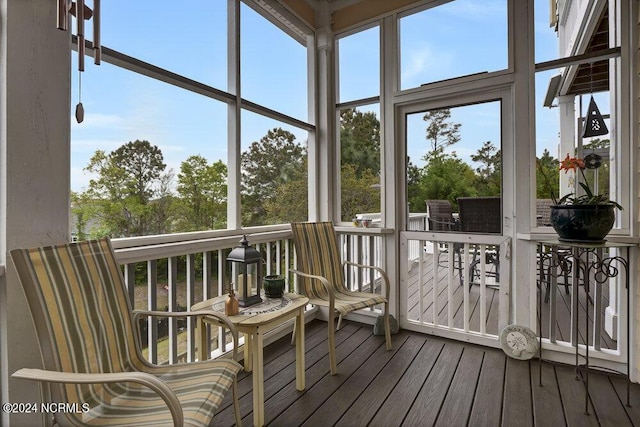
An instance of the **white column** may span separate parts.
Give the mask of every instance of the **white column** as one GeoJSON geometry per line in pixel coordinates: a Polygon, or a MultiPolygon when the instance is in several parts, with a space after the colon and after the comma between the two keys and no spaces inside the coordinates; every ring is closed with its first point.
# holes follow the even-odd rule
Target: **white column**
{"type": "MultiPolygon", "coordinates": [[[[532,184],[535,178],[535,159],[534,128],[529,124],[534,123],[534,71],[534,21],[533,17],[534,1],[510,1],[509,24],[509,36],[514,45],[513,54],[515,76],[513,87],[513,96],[512,117],[502,114],[510,123],[503,123],[503,129],[511,129],[512,139],[507,135],[503,144],[512,144],[511,150],[503,150],[503,164],[511,162],[511,169],[503,169],[504,181],[513,180],[512,184],[506,185],[503,191],[503,217],[504,233],[512,238],[510,261],[510,280],[501,288],[499,328],[511,322],[536,328],[536,284],[531,278],[535,273],[535,244],[516,238],[517,233],[528,233],[530,229],[533,193],[532,184]],[[508,152],[510,157],[506,158],[508,152]]],[[[506,257],[508,251],[500,255],[506,257]]]]}
{"type": "Polygon", "coordinates": [[[241,229],[241,110],[240,59],[240,5],[239,0],[227,0],[227,90],[236,97],[235,102],[228,105],[228,177],[227,228],[232,229],[241,229]]]}
{"type": "Polygon", "coordinates": [[[328,3],[323,2],[318,5],[316,12],[316,22],[318,26],[316,33],[316,55],[317,115],[315,145],[309,150],[310,198],[315,192],[316,202],[308,207],[316,212],[310,212],[310,218],[320,220],[331,220],[340,221],[339,204],[335,195],[339,190],[340,180],[340,163],[336,153],[336,143],[337,139],[335,107],[337,80],[335,76],[335,60],[333,32],[330,27],[331,21],[331,16],[328,3]]]}
{"type": "MultiPolygon", "coordinates": [[[[575,95],[558,96],[558,106],[560,125],[560,145],[558,149],[558,158],[561,162],[568,153],[571,157],[575,157],[575,150],[576,130],[575,132],[576,120],[575,95]]],[[[574,191],[574,185],[575,175],[573,171],[560,173],[560,177],[559,198],[574,191]]]]}
{"type": "MultiPolygon", "coordinates": [[[[54,0],[0,0],[0,264],[7,265],[6,276],[0,278],[0,382],[2,402],[31,402],[40,400],[39,384],[10,378],[11,373],[22,367],[42,367],[36,336],[24,295],[8,256],[7,252],[14,248],[69,242],[70,125],[70,34],[56,29],[57,8],[54,0]]],[[[41,425],[41,416],[13,415],[2,413],[0,425],[41,425]]]]}
{"type": "MultiPolygon", "coordinates": [[[[396,126],[394,114],[395,108],[394,95],[399,89],[398,65],[399,61],[399,47],[397,42],[398,26],[396,17],[385,17],[381,24],[381,98],[380,102],[381,120],[381,168],[381,186],[382,208],[381,226],[399,230],[408,226],[403,220],[409,215],[405,212],[406,202],[406,194],[403,187],[406,186],[406,180],[405,147],[399,147],[395,136],[398,131],[396,126]]],[[[392,278],[391,283],[400,283],[400,262],[407,262],[400,259],[400,252],[399,247],[396,243],[399,233],[387,234],[381,249],[387,274],[392,278]]],[[[390,292],[390,313],[399,317],[400,307],[398,286],[392,286],[390,292]]]]}

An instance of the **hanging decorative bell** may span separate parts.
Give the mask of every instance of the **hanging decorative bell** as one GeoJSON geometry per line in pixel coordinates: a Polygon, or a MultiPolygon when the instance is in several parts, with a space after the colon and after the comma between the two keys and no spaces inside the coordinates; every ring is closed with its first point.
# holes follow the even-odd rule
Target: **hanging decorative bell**
{"type": "Polygon", "coordinates": [[[584,122],[584,129],[582,137],[585,138],[597,136],[605,135],[609,133],[608,129],[600,112],[592,95],[591,97],[587,113],[584,122]]]}

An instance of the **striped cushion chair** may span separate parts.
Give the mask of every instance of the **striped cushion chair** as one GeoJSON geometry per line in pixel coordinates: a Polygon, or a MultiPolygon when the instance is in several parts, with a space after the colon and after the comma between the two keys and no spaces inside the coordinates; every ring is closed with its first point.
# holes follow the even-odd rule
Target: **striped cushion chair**
{"type": "MultiPolygon", "coordinates": [[[[206,315],[219,316],[230,329],[234,339],[233,359],[222,359],[162,366],[149,364],[142,356],[138,345],[140,341],[119,265],[109,240],[105,239],[31,249],[16,249],[11,251],[11,256],[28,302],[36,330],[45,369],[22,368],[11,376],[48,383],[48,401],[82,405],[77,413],[57,413],[54,420],[60,425],[208,426],[225,396],[232,389],[237,424],[241,423],[236,390],[236,377],[242,366],[236,362],[237,331],[224,317],[212,311],[206,315]]],[[[195,313],[148,312],[155,316],[187,316],[195,313]]]]}
{"type": "Polygon", "coordinates": [[[349,261],[341,261],[338,241],[332,222],[322,222],[318,223],[292,223],[291,226],[297,258],[297,269],[289,271],[301,276],[302,290],[312,304],[328,308],[329,321],[328,328],[331,375],[337,374],[335,350],[335,314],[339,314],[338,327],[343,316],[353,311],[365,308],[383,304],[386,346],[387,350],[391,349],[391,336],[389,323],[388,302],[390,288],[387,273],[378,267],[356,264],[349,261]],[[350,291],[345,285],[343,270],[346,263],[360,268],[375,269],[380,273],[384,286],[385,296],[373,293],[350,291]]]}

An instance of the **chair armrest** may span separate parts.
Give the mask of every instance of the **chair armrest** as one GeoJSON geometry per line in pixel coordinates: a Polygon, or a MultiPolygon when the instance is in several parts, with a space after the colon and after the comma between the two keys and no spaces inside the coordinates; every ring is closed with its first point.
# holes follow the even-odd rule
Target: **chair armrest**
{"type": "Polygon", "coordinates": [[[385,287],[385,296],[388,302],[389,301],[390,289],[390,282],[387,274],[385,270],[380,267],[376,266],[360,264],[359,264],[347,260],[343,261],[343,265],[347,265],[346,264],[361,268],[365,268],[372,269],[380,273],[383,279],[385,287]]]}
{"type": "Polygon", "coordinates": [[[308,278],[320,281],[325,288],[328,294],[329,298],[329,304],[330,304],[329,308],[332,313],[335,308],[335,299],[334,290],[328,280],[323,276],[308,274],[295,269],[289,269],[289,271],[297,275],[308,278]]]}
{"type": "Polygon", "coordinates": [[[174,425],[183,425],[184,421],[182,407],[175,393],[161,380],[155,376],[144,372],[95,373],[72,373],[29,368],[22,368],[12,374],[12,378],[17,378],[49,383],[82,384],[116,383],[129,382],[137,383],[145,386],[152,390],[161,397],[166,404],[171,413],[174,425]]]}
{"type": "Polygon", "coordinates": [[[233,347],[233,360],[238,360],[237,356],[238,338],[238,332],[236,327],[226,315],[217,311],[204,309],[202,310],[183,312],[148,311],[142,310],[134,310],[132,311],[134,323],[138,326],[140,317],[169,317],[173,318],[180,317],[201,317],[205,316],[208,318],[214,318],[219,325],[229,330],[232,334],[234,346],[233,347]]]}

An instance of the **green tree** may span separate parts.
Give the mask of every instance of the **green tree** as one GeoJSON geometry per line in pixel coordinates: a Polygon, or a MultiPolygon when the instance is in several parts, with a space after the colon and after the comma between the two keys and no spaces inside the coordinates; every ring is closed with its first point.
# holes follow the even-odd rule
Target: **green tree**
{"type": "Polygon", "coordinates": [[[491,141],[486,141],[476,154],[471,156],[472,161],[482,164],[476,169],[477,179],[477,191],[480,196],[497,196],[501,194],[501,152],[495,147],[491,141]]]}
{"type": "Polygon", "coordinates": [[[559,161],[550,155],[549,151],[545,149],[540,158],[537,158],[536,178],[536,197],[542,199],[557,198],[559,194],[559,161]]]}
{"type": "Polygon", "coordinates": [[[421,168],[408,161],[407,166],[407,194],[410,212],[427,212],[425,201],[425,192],[421,185],[424,172],[424,168],[421,168]]]}
{"type": "Polygon", "coordinates": [[[123,184],[128,195],[138,197],[141,202],[147,203],[154,194],[154,188],[166,167],[161,150],[156,146],[152,146],[148,140],[129,142],[111,153],[110,157],[116,167],[120,169],[125,180],[123,184]]]}
{"type": "Polygon", "coordinates": [[[460,124],[451,122],[451,113],[449,108],[427,111],[422,119],[428,123],[424,134],[429,144],[429,149],[422,159],[427,163],[422,169],[409,162],[407,166],[407,183],[408,199],[411,212],[426,212],[425,200],[430,199],[447,199],[455,203],[456,194],[465,193],[472,190],[464,190],[458,187],[470,180],[468,173],[469,167],[456,157],[455,151],[452,155],[445,154],[444,149],[460,141],[460,124]],[[437,186],[439,181],[445,181],[445,186],[438,190],[437,186]],[[454,165],[463,165],[460,171],[455,170],[454,165]],[[435,182],[428,182],[432,178],[435,182]]]}
{"type": "Polygon", "coordinates": [[[84,207],[86,202],[83,198],[83,194],[72,191],[71,196],[72,233],[79,240],[85,240],[88,238],[87,229],[87,213],[84,207]]]}
{"type": "Polygon", "coordinates": [[[156,221],[167,215],[160,215],[159,209],[166,209],[165,204],[158,204],[160,194],[166,196],[166,190],[163,194],[163,186],[167,187],[167,177],[162,178],[166,166],[163,161],[163,156],[158,146],[153,146],[147,141],[136,140],[122,146],[108,154],[101,150],[96,151],[85,170],[97,176],[91,180],[83,200],[90,201],[90,205],[85,208],[87,213],[100,224],[98,233],[114,236],[136,236],[154,233],[160,230],[167,230],[165,224],[161,225],[156,221]],[[155,197],[155,204],[150,203],[155,197]]]}
{"type": "Polygon", "coordinates": [[[380,172],[380,123],[374,112],[363,112],[352,108],[340,110],[340,131],[341,163],[343,166],[347,164],[354,166],[358,176],[361,176],[367,169],[376,175],[380,172]]]}
{"type": "Polygon", "coordinates": [[[177,177],[177,192],[180,198],[179,204],[178,227],[179,231],[193,231],[224,228],[226,224],[227,204],[227,166],[221,160],[210,165],[205,158],[199,155],[192,155],[181,163],[180,171],[177,177]]]}
{"type": "Polygon", "coordinates": [[[361,172],[359,177],[355,165],[348,164],[344,164],[341,169],[342,191],[342,221],[350,221],[356,214],[366,212],[380,212],[380,200],[379,179],[378,175],[367,169],[361,172]]]}
{"type": "Polygon", "coordinates": [[[263,225],[274,220],[268,217],[266,207],[269,201],[275,197],[278,187],[291,181],[300,174],[300,169],[305,167],[306,148],[295,142],[295,137],[292,133],[280,128],[274,128],[258,141],[254,141],[241,156],[242,172],[242,207],[243,225],[247,226],[254,225],[263,225]]]}
{"type": "Polygon", "coordinates": [[[461,124],[450,122],[451,114],[450,109],[446,108],[426,112],[422,119],[427,122],[426,137],[430,144],[430,149],[427,153],[424,158],[427,162],[432,157],[443,153],[445,148],[454,144],[460,141],[460,130],[461,124]]]}
{"type": "Polygon", "coordinates": [[[176,199],[172,190],[173,182],[175,176],[172,169],[159,176],[157,180],[157,187],[154,193],[154,198],[149,201],[151,208],[151,219],[148,224],[148,229],[147,234],[165,234],[173,231],[174,213],[176,199]]]}
{"type": "Polygon", "coordinates": [[[425,169],[420,181],[420,187],[422,190],[419,195],[421,199],[420,202],[423,206],[426,200],[431,199],[444,199],[448,200],[455,206],[457,206],[457,197],[478,196],[477,181],[477,177],[473,169],[467,164],[454,155],[446,155],[442,154],[432,157],[425,169]]]}
{"type": "Polygon", "coordinates": [[[282,223],[308,220],[308,185],[307,162],[305,157],[302,167],[294,170],[293,169],[289,180],[279,185],[275,190],[274,196],[265,202],[265,208],[267,213],[267,217],[270,223],[282,223]]]}

